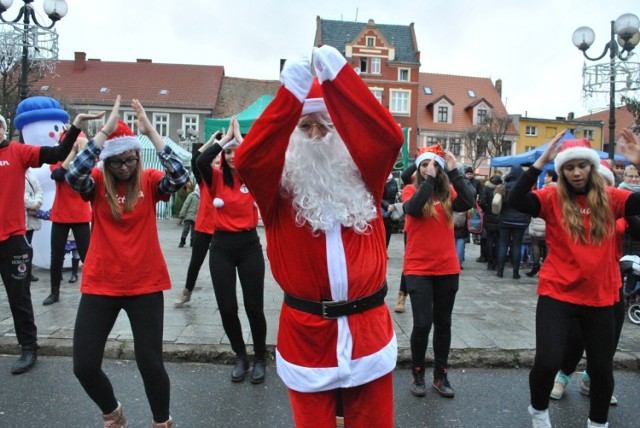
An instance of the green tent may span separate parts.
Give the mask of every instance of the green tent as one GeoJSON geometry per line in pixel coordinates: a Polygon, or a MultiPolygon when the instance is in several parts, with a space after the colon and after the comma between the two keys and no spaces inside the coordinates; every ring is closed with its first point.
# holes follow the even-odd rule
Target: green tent
{"type": "MultiPolygon", "coordinates": [[[[246,134],[254,122],[262,113],[270,102],[273,100],[274,96],[268,95],[262,95],[249,107],[236,115],[238,121],[240,125],[240,130],[242,134],[246,134]]],[[[205,141],[216,131],[224,129],[228,129],[231,118],[209,118],[205,119],[205,141]]]]}

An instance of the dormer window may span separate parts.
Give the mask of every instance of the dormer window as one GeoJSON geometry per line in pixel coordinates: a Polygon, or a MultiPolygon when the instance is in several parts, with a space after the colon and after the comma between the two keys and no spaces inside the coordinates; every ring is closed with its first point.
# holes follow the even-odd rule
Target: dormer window
{"type": "Polygon", "coordinates": [[[449,107],[445,105],[439,105],[437,111],[437,122],[440,123],[448,123],[449,121],[449,107]]]}
{"type": "Polygon", "coordinates": [[[366,37],[366,46],[369,47],[375,47],[375,37],[366,37]]]}
{"type": "Polygon", "coordinates": [[[409,69],[405,68],[400,68],[398,74],[398,81],[404,82],[408,82],[410,80],[409,77],[409,69]]]}
{"type": "Polygon", "coordinates": [[[488,121],[488,111],[485,109],[480,108],[478,109],[477,110],[477,125],[485,125],[488,121]]]}

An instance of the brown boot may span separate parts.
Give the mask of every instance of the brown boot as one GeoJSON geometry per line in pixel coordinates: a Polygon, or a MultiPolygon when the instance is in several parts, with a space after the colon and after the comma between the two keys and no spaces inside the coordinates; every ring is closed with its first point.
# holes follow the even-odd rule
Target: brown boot
{"type": "Polygon", "coordinates": [[[175,301],[174,307],[182,307],[187,303],[189,302],[191,298],[192,292],[185,288],[183,291],[182,295],[175,301]]]}
{"type": "Polygon", "coordinates": [[[405,305],[407,294],[401,291],[399,291],[398,295],[398,299],[396,304],[394,310],[397,313],[404,313],[405,311],[405,305]]]}
{"type": "Polygon", "coordinates": [[[128,420],[124,417],[121,403],[118,402],[118,407],[112,412],[108,414],[104,414],[102,415],[104,423],[104,428],[126,428],[128,425],[128,420]]]}
{"type": "Polygon", "coordinates": [[[171,417],[171,416],[168,417],[170,418],[166,421],[162,423],[158,423],[154,421],[153,420],[152,428],[172,428],[173,426],[173,421],[171,417]]]}

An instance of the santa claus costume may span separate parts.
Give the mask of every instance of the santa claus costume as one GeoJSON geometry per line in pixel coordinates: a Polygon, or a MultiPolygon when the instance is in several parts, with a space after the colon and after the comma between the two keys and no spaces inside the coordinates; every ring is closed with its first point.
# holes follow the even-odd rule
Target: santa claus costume
{"type": "Polygon", "coordinates": [[[389,311],[384,303],[386,267],[387,263],[384,226],[379,209],[385,182],[404,140],[400,127],[338,51],[328,45],[314,50],[314,64],[320,85],[314,85],[308,60],[287,61],[281,74],[282,86],[272,102],[253,126],[238,150],[237,167],[259,206],[266,232],[268,255],[274,277],[286,294],[280,317],[276,354],[278,373],[289,389],[296,426],[335,426],[336,391],[342,388],[346,426],[393,427],[393,397],[391,375],[396,363],[397,343],[389,311]],[[324,183],[314,173],[296,170],[294,162],[287,159],[304,157],[306,149],[314,152],[313,163],[323,164],[323,145],[331,139],[339,142],[335,149],[344,153],[325,165],[339,180],[324,183]],[[292,134],[321,132],[327,139],[303,141],[298,154],[288,153],[292,134]],[[316,197],[298,198],[299,190],[318,183],[316,197]],[[364,195],[351,204],[348,199],[353,195],[364,195]],[[342,171],[346,159],[350,162],[342,171]]]}

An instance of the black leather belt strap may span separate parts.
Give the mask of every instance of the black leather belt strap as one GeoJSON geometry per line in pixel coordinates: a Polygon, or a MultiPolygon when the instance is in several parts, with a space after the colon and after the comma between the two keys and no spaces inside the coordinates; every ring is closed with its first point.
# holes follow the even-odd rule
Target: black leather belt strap
{"type": "Polygon", "coordinates": [[[352,300],[332,301],[313,301],[296,297],[286,293],[284,297],[284,302],[289,306],[295,309],[312,314],[321,316],[326,319],[337,319],[338,317],[350,315],[362,312],[382,305],[387,292],[387,285],[386,280],[382,287],[371,295],[352,300]]]}

